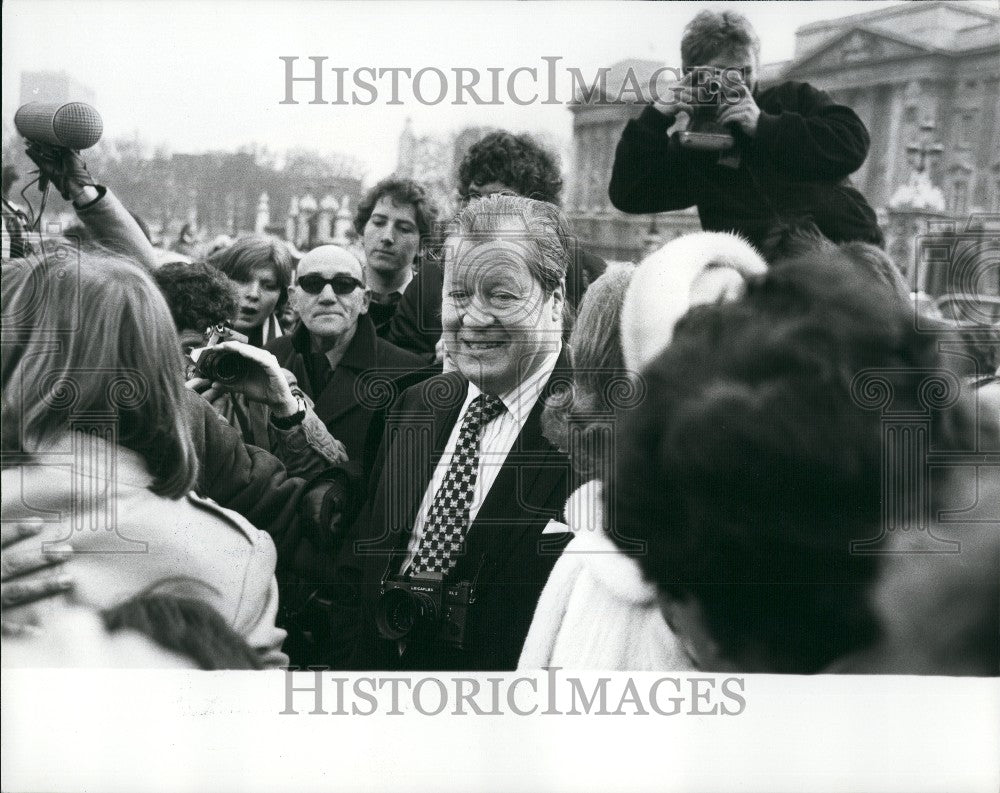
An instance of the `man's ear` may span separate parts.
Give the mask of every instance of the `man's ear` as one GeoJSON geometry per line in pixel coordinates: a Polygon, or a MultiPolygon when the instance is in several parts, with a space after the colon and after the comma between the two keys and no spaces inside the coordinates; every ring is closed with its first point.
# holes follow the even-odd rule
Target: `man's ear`
{"type": "Polygon", "coordinates": [[[368,311],[371,299],[371,289],[365,288],[363,295],[363,300],[359,315],[368,313],[368,311]]]}
{"type": "Polygon", "coordinates": [[[291,305],[292,308],[298,311],[297,299],[298,291],[297,287],[293,285],[289,285],[287,288],[287,304],[291,305]]]}

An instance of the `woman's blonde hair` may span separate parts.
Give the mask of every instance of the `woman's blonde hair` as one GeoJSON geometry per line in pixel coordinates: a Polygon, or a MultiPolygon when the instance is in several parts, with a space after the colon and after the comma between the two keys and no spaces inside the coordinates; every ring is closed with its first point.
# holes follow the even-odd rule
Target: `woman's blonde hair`
{"type": "Polygon", "coordinates": [[[179,341],[165,300],[148,275],[135,264],[101,248],[76,252],[70,245],[51,244],[41,257],[5,262],[2,292],[4,454],[25,452],[72,429],[72,416],[113,417],[117,443],[142,455],[154,478],[152,492],[177,499],[193,488],[199,468],[183,402],[182,362],[179,341]]]}

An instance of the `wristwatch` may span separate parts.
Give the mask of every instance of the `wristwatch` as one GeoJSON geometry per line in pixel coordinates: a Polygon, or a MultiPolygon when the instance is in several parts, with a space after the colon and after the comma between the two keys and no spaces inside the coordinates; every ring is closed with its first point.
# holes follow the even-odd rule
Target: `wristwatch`
{"type": "Polygon", "coordinates": [[[298,408],[297,412],[285,417],[278,417],[272,413],[270,420],[273,425],[278,429],[283,430],[289,430],[301,424],[305,417],[307,407],[304,399],[300,396],[296,394],[295,398],[298,408]]]}

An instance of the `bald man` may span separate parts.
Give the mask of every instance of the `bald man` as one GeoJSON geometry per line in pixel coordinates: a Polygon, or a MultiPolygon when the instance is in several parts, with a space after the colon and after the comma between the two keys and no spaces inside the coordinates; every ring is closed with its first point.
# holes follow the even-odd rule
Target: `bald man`
{"type": "Polygon", "coordinates": [[[373,411],[379,406],[374,399],[365,399],[365,394],[378,394],[378,384],[406,376],[425,365],[421,358],[378,337],[368,314],[370,296],[364,266],[350,251],[333,245],[324,245],[311,250],[300,260],[295,284],[289,288],[289,299],[301,318],[300,326],[293,334],[275,339],[265,347],[276,356],[281,366],[293,372],[300,386],[315,402],[315,411],[334,437],[344,443],[350,460],[360,460],[373,411]]]}

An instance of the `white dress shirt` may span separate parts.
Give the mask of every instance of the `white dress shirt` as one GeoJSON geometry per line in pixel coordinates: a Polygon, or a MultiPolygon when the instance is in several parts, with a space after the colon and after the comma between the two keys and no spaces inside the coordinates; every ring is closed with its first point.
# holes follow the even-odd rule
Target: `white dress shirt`
{"type": "MultiPolygon", "coordinates": [[[[469,509],[469,526],[474,522],[511,449],[539,398],[544,387],[555,367],[560,353],[560,347],[546,356],[541,367],[518,386],[508,392],[498,395],[506,409],[484,427],[480,442],[478,472],[469,509]]],[[[436,495],[444,480],[455,452],[462,424],[472,401],[483,392],[470,381],[466,398],[426,490],[417,513],[408,547],[406,559],[400,572],[404,574],[414,559],[422,537],[427,517],[436,495]]]]}

